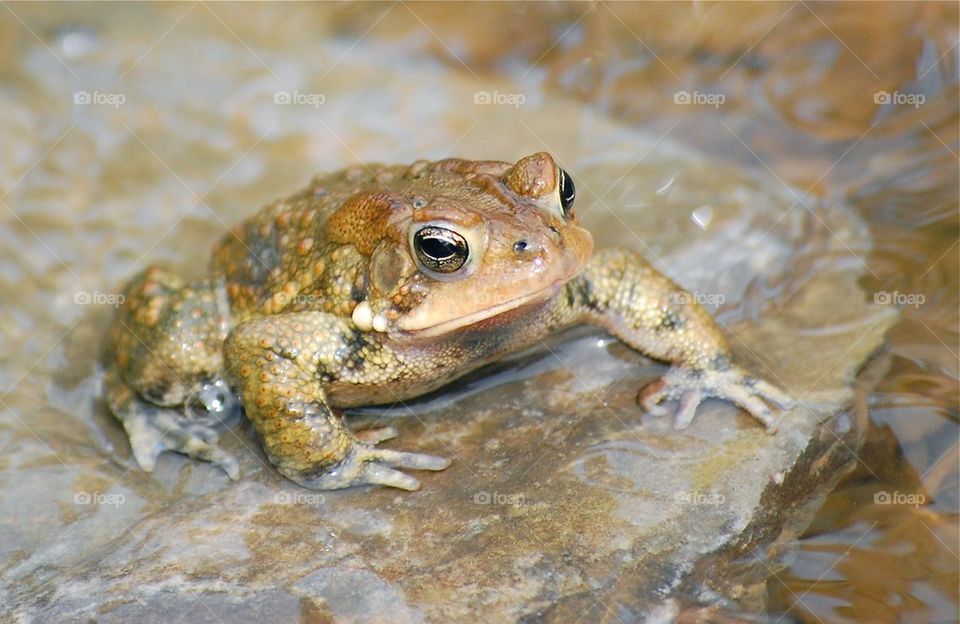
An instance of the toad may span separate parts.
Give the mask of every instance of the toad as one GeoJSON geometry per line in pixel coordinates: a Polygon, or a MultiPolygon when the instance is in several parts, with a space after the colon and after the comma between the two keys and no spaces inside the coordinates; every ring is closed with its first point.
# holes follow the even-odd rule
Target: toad
{"type": "Polygon", "coordinates": [[[768,401],[785,407],[791,401],[781,390],[737,365],[722,331],[696,299],[651,266],[640,254],[624,249],[593,250],[591,234],[577,223],[574,180],[545,152],[512,163],[451,159],[407,165],[355,167],[314,178],[307,188],[275,202],[225,235],[215,248],[206,278],[190,282],[155,266],[133,278],[106,336],[104,397],[125,428],[138,465],[150,472],[160,452],[171,450],[219,465],[233,479],[240,475],[237,460],[218,446],[217,426],[237,396],[272,462],[284,476],[306,487],[323,490],[373,484],[415,490],[420,482],[405,470],[443,470],[449,461],[439,457],[378,446],[397,434],[392,426],[353,432],[340,417],[342,408],[397,402],[426,393],[503,356],[535,344],[549,334],[578,323],[597,324],[639,352],[672,365],[666,375],[639,391],[641,407],[658,415],[667,411],[660,403],[676,399],[675,426],[687,427],[703,399],[714,396],[735,403],[772,430],[775,418],[768,401]]]}

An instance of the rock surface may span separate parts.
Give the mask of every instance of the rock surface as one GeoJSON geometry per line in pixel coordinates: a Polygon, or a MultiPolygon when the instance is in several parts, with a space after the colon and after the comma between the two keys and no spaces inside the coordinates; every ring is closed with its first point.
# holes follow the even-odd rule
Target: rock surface
{"type": "MultiPolygon", "coordinates": [[[[22,239],[0,257],[23,281],[8,317],[41,344],[38,367],[28,358],[4,363],[3,378],[14,388],[3,396],[0,603],[23,621],[281,621],[533,621],[669,619],[696,602],[718,605],[745,597],[728,563],[773,540],[785,526],[802,526],[809,497],[834,478],[856,445],[858,428],[849,414],[854,378],[895,318],[890,307],[871,305],[857,284],[870,242],[865,228],[844,206],[812,204],[774,179],[707,161],[671,142],[639,134],[566,101],[530,96],[527,108],[487,107],[478,123],[467,109],[481,83],[449,75],[432,64],[403,60],[418,85],[363,54],[347,58],[327,75],[256,49],[282,74],[286,91],[329,90],[325,110],[275,105],[270,72],[252,61],[217,68],[201,54],[246,59],[244,45],[196,24],[171,31],[161,48],[145,57],[123,84],[127,109],[74,109],[76,128],[55,115],[33,118],[24,102],[44,114],[71,107],[69,93],[47,78],[57,65],[37,43],[22,58],[10,95],[0,93],[0,110],[12,132],[10,154],[28,153],[39,137],[64,135],[28,182],[8,199],[20,214],[22,239]],[[424,489],[413,494],[375,488],[318,494],[296,487],[272,471],[245,423],[223,434],[225,446],[240,458],[244,476],[235,484],[211,466],[168,454],[150,476],[137,470],[119,427],[96,399],[95,347],[111,308],[79,305],[78,292],[107,292],[144,262],[166,258],[200,265],[214,235],[260,203],[298,188],[315,169],[331,169],[356,159],[399,161],[443,157],[454,146],[458,155],[511,159],[541,149],[550,149],[578,180],[578,211],[601,245],[622,244],[639,250],[708,305],[728,330],[738,356],[799,399],[773,436],[727,403],[707,402],[689,431],[674,432],[668,420],[645,416],[634,402],[637,389],[666,370],[594,329],[578,328],[419,401],[351,416],[359,426],[389,419],[401,431],[395,447],[452,457],[448,471],[421,475],[424,489]],[[362,98],[372,86],[390,91],[407,127],[385,140],[384,112],[362,98]],[[187,57],[212,74],[206,88],[179,96],[176,68],[187,57]],[[48,259],[44,245],[53,245],[66,270],[48,259]],[[196,111],[227,110],[227,122],[196,111]]],[[[117,37],[109,51],[76,62],[91,85],[113,74],[110,58],[136,59],[134,42],[117,37]]],[[[313,42],[296,57],[334,63],[343,47],[313,42]]]]}

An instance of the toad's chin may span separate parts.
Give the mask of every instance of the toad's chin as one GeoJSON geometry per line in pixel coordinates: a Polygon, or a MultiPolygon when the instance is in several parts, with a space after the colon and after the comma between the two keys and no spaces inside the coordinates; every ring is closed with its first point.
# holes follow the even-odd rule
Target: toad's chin
{"type": "Polygon", "coordinates": [[[433,323],[429,317],[409,317],[398,322],[397,327],[400,331],[412,337],[427,338],[440,336],[506,315],[511,312],[525,306],[550,300],[559,292],[567,280],[563,279],[552,283],[545,287],[491,306],[484,307],[465,315],[433,323]]]}

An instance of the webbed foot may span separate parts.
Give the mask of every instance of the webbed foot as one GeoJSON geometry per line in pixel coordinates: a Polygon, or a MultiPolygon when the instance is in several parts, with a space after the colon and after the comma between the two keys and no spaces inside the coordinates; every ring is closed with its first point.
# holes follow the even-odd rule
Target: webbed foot
{"type": "Polygon", "coordinates": [[[638,393],[638,400],[644,409],[653,415],[666,415],[669,411],[658,404],[663,400],[680,399],[673,424],[676,429],[684,429],[692,422],[699,404],[707,398],[718,398],[727,400],[739,406],[763,423],[771,434],[777,429],[776,417],[765,401],[773,402],[782,408],[789,408],[794,402],[786,393],[767,381],[753,376],[745,370],[736,366],[730,366],[722,370],[705,370],[674,366],[662,378],[647,385],[638,393]]]}
{"type": "Polygon", "coordinates": [[[450,465],[450,460],[432,455],[378,448],[373,445],[378,442],[395,436],[396,432],[391,426],[368,431],[374,432],[361,437],[371,441],[358,440],[348,451],[343,460],[335,466],[327,469],[320,475],[308,478],[292,476],[295,481],[308,488],[319,490],[328,490],[367,485],[382,485],[412,491],[420,488],[420,482],[415,478],[397,469],[402,468],[408,469],[438,471],[443,470],[450,465]]]}
{"type": "Polygon", "coordinates": [[[131,396],[125,405],[115,410],[127,433],[135,459],[144,471],[152,473],[158,456],[165,451],[173,451],[211,463],[223,469],[231,479],[236,480],[240,475],[239,465],[236,459],[218,446],[219,435],[214,426],[228,417],[239,408],[236,400],[221,381],[206,385],[197,396],[194,403],[187,406],[185,415],[176,409],[154,405],[137,396],[131,396]],[[201,416],[196,413],[198,409],[205,409],[207,413],[201,416]]]}

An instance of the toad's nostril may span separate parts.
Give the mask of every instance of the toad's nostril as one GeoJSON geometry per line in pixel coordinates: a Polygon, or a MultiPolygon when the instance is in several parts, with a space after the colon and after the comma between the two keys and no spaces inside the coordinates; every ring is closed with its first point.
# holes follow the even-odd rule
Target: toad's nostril
{"type": "Polygon", "coordinates": [[[522,253],[528,249],[529,245],[527,241],[522,238],[514,243],[514,251],[518,253],[522,253]]]}

